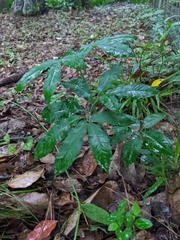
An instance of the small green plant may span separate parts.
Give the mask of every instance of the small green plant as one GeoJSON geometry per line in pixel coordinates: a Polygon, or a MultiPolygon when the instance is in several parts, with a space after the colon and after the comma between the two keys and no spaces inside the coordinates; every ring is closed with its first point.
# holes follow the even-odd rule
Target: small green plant
{"type": "Polygon", "coordinates": [[[81,205],[82,208],[85,215],[86,216],[92,220],[96,222],[108,225],[108,231],[115,232],[116,236],[118,240],[127,240],[132,239],[134,238],[133,229],[135,228],[143,230],[152,227],[152,223],[150,220],[143,218],[140,217],[140,209],[137,203],[133,201],[131,209],[128,212],[127,207],[127,203],[125,199],[118,204],[118,209],[117,211],[110,214],[106,211],[104,209],[100,208],[93,204],[88,203],[84,204],[81,205]]]}
{"type": "Polygon", "coordinates": [[[45,0],[46,6],[47,6],[54,9],[68,9],[70,7],[74,6],[74,1],[70,0],[45,0]]]}
{"type": "Polygon", "coordinates": [[[97,6],[106,5],[111,3],[115,1],[113,0],[90,0],[90,1],[93,6],[97,6]]]}
{"type": "Polygon", "coordinates": [[[61,142],[61,148],[55,160],[54,166],[55,176],[66,171],[70,167],[77,156],[83,143],[83,137],[88,134],[89,144],[95,159],[99,165],[107,172],[112,158],[112,147],[121,141],[126,141],[123,151],[123,157],[126,168],[134,162],[144,149],[148,150],[152,154],[156,153],[160,155],[174,156],[174,152],[172,148],[173,142],[163,134],[157,131],[151,129],[151,127],[164,118],[165,114],[153,114],[146,117],[143,121],[133,116],[122,113],[120,102],[124,99],[140,99],[153,97],[158,95],[159,91],[152,87],[139,83],[113,85],[116,80],[119,79],[123,72],[123,66],[119,65],[111,65],[108,71],[106,71],[98,81],[97,85],[92,84],[88,84],[83,74],[83,69],[88,68],[84,61],[85,58],[93,48],[98,47],[116,58],[120,58],[132,56],[132,51],[128,43],[134,41],[135,37],[128,35],[118,35],[111,37],[107,37],[85,46],[81,47],[78,52],[68,51],[62,59],[49,60],[34,68],[24,75],[17,85],[16,89],[18,92],[24,89],[28,81],[32,82],[37,77],[44,71],[47,71],[47,77],[44,83],[44,95],[48,105],[43,109],[42,116],[44,121],[54,125],[39,141],[35,149],[35,158],[41,158],[45,156],[54,149],[56,143],[61,142]],[[52,103],[51,100],[57,85],[60,80],[60,74],[61,64],[78,70],[81,77],[68,81],[60,82],[64,87],[76,93],[69,98],[63,97],[63,99],[52,103]],[[109,124],[112,128],[113,136],[109,138],[104,124],[109,124]],[[81,106],[81,101],[86,101],[88,105],[87,109],[81,106]],[[99,112],[103,108],[104,110],[99,112]]]}

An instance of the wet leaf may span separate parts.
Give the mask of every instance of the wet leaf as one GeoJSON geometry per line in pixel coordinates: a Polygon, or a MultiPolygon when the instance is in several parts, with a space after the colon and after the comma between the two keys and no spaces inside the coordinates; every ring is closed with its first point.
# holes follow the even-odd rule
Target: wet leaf
{"type": "Polygon", "coordinates": [[[31,171],[25,172],[25,173],[20,175],[16,175],[14,178],[7,182],[7,185],[12,188],[27,188],[27,187],[32,185],[35,182],[43,175],[44,170],[45,169],[41,167],[41,168],[36,171],[31,171]]]}
{"type": "Polygon", "coordinates": [[[50,129],[45,136],[42,137],[38,142],[35,149],[35,158],[41,158],[45,156],[49,153],[54,149],[56,143],[63,140],[67,135],[67,134],[72,126],[78,122],[81,118],[82,117],[78,116],[75,115],[68,118],[63,119],[50,129]]]}
{"type": "Polygon", "coordinates": [[[93,45],[100,48],[104,51],[110,55],[114,56],[115,57],[123,57],[130,56],[132,55],[132,51],[129,46],[128,46],[122,43],[131,42],[133,42],[136,38],[135,36],[129,35],[125,35],[121,34],[123,35],[116,35],[112,37],[104,37],[103,39],[96,41],[93,45]]]}
{"type": "Polygon", "coordinates": [[[141,98],[145,98],[154,96],[160,92],[156,89],[152,87],[148,86],[144,84],[138,83],[135,83],[131,84],[122,84],[115,88],[116,89],[108,90],[108,93],[110,93],[114,94],[119,97],[124,97],[141,98]]]}
{"type": "Polygon", "coordinates": [[[123,159],[126,167],[127,167],[134,162],[137,158],[141,150],[142,144],[142,140],[140,136],[140,134],[139,136],[138,134],[134,136],[129,139],[126,143],[123,149],[123,159]]]}
{"type": "Polygon", "coordinates": [[[116,96],[111,94],[112,95],[108,94],[103,94],[105,95],[101,95],[99,98],[100,102],[104,105],[110,110],[115,112],[117,111],[119,107],[119,103],[117,98],[116,96]]]}
{"type": "Polygon", "coordinates": [[[143,134],[144,139],[143,137],[144,144],[147,150],[148,149],[151,153],[156,154],[164,154],[168,156],[174,156],[174,153],[172,148],[173,142],[174,141],[170,140],[167,136],[160,132],[153,130],[145,132],[143,134]]]}
{"type": "Polygon", "coordinates": [[[79,70],[81,70],[87,68],[89,67],[85,64],[84,60],[84,56],[83,52],[74,52],[73,50],[69,50],[66,54],[61,60],[61,63],[67,66],[68,67],[73,68],[79,70]]]}
{"type": "Polygon", "coordinates": [[[89,142],[93,155],[99,166],[101,166],[106,172],[108,171],[112,155],[112,152],[110,143],[109,139],[107,135],[98,125],[91,123],[89,123],[88,130],[88,136],[89,142]]]}
{"type": "Polygon", "coordinates": [[[92,97],[88,83],[84,80],[86,79],[74,79],[69,82],[67,81],[68,82],[63,82],[62,85],[67,88],[70,88],[74,93],[90,102],[92,102],[92,97]]]}
{"type": "Polygon", "coordinates": [[[49,103],[53,94],[56,89],[57,85],[60,81],[60,73],[61,69],[60,62],[59,60],[55,60],[57,61],[53,64],[52,64],[50,68],[47,72],[47,76],[44,82],[43,89],[45,98],[48,103],[49,103]]]}
{"type": "Polygon", "coordinates": [[[109,213],[103,209],[96,206],[96,205],[89,203],[84,203],[86,204],[81,204],[81,206],[85,215],[92,220],[97,222],[100,223],[108,225],[109,223],[108,221],[109,213]]]}
{"type": "Polygon", "coordinates": [[[82,146],[83,138],[86,133],[86,121],[80,121],[76,126],[69,131],[68,135],[62,143],[60,151],[55,160],[54,164],[54,168],[55,176],[65,171],[70,167],[80,151],[82,146]]]}
{"type": "Polygon", "coordinates": [[[50,104],[46,107],[43,109],[42,116],[44,121],[49,123],[58,122],[59,122],[61,118],[66,118],[70,116],[75,114],[76,113],[83,111],[83,110],[79,104],[77,102],[73,101],[58,101],[58,102],[51,104],[50,104]]]}
{"type": "Polygon", "coordinates": [[[102,124],[106,123],[111,124],[113,125],[118,123],[120,121],[121,117],[122,116],[119,116],[111,112],[103,111],[102,112],[94,114],[93,116],[92,114],[91,121],[97,122],[102,124]]]}
{"type": "Polygon", "coordinates": [[[113,130],[114,133],[111,139],[111,144],[114,145],[121,142],[127,138],[131,135],[133,134],[133,133],[130,127],[124,127],[114,126],[112,130],[113,130]]]}
{"type": "Polygon", "coordinates": [[[143,128],[150,128],[155,125],[155,124],[159,122],[163,119],[165,118],[166,114],[151,114],[151,115],[146,117],[144,120],[143,124],[143,128]]]}
{"type": "Polygon", "coordinates": [[[33,68],[23,75],[23,76],[19,81],[16,86],[16,91],[19,92],[25,89],[27,83],[29,80],[31,84],[33,81],[34,80],[41,75],[42,72],[45,71],[53,65],[58,63],[60,66],[60,60],[54,59],[56,60],[49,60],[44,62],[39,65],[33,67],[33,68]]]}
{"type": "Polygon", "coordinates": [[[140,218],[136,219],[135,223],[134,223],[137,228],[142,230],[145,229],[149,228],[153,226],[152,222],[150,220],[143,218],[140,218]]]}
{"type": "Polygon", "coordinates": [[[53,229],[56,227],[57,221],[53,220],[46,220],[41,222],[34,228],[34,230],[33,231],[29,233],[26,239],[27,240],[42,240],[50,235],[53,229]]]}
{"type": "Polygon", "coordinates": [[[112,65],[110,69],[104,73],[102,77],[100,78],[97,90],[99,94],[100,93],[104,91],[107,90],[107,89],[119,76],[121,72],[122,74],[123,68],[124,67],[116,65],[112,65]]]}

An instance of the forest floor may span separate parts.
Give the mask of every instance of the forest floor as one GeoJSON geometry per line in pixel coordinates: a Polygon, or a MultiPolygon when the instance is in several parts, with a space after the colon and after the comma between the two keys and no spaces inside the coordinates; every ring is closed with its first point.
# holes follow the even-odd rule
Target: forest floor
{"type": "MultiPolygon", "coordinates": [[[[8,84],[0,87],[0,208],[0,239],[26,239],[28,233],[40,222],[46,219],[59,221],[56,227],[47,239],[73,239],[74,223],[72,219],[72,225],[67,227],[66,222],[77,206],[77,201],[72,195],[72,188],[65,174],[53,178],[53,164],[55,157],[53,153],[42,159],[35,161],[33,149],[39,138],[43,135],[43,130],[39,123],[44,124],[41,117],[41,112],[46,105],[43,94],[43,83],[45,75],[41,75],[33,84],[20,94],[15,94],[15,83],[8,84]],[[23,150],[22,146],[30,135],[34,140],[32,151],[23,150]],[[7,133],[10,137],[10,141],[16,150],[16,153],[10,153],[8,147],[3,138],[7,133]],[[16,177],[14,182],[8,181],[16,177]],[[37,119],[32,118],[29,112],[37,119]]],[[[145,43],[151,40],[148,27],[143,24],[139,17],[143,7],[136,5],[123,3],[105,6],[81,12],[74,11],[68,12],[57,11],[34,17],[26,17],[14,16],[10,13],[0,14],[0,83],[5,78],[23,73],[29,70],[35,65],[51,59],[61,58],[70,49],[76,51],[82,46],[105,36],[110,36],[118,34],[131,34],[137,36],[139,43],[145,43]]],[[[135,239],[140,240],[180,239],[180,217],[180,197],[179,190],[180,180],[178,176],[173,180],[174,188],[170,195],[164,185],[159,188],[142,204],[142,196],[156,180],[155,176],[149,173],[139,164],[133,164],[130,170],[124,171],[117,178],[110,178],[95,162],[86,140],[78,157],[69,170],[70,176],[79,196],[81,202],[85,201],[97,191],[91,202],[111,212],[117,209],[117,204],[124,198],[131,202],[136,200],[142,208],[147,218],[153,220],[153,227],[148,230],[138,230],[134,229],[135,239]]],[[[82,216],[80,220],[78,239],[90,240],[107,239],[111,240],[116,239],[115,235],[101,230],[104,226],[95,231],[90,231],[90,225],[97,225],[96,223],[89,221],[82,216]]],[[[98,50],[102,59],[98,59],[95,52],[86,58],[86,62],[89,68],[86,72],[87,79],[95,79],[102,75],[103,58],[111,62],[111,57],[98,50]]],[[[167,112],[173,120],[170,124],[168,121],[161,122],[156,128],[172,134],[172,138],[177,141],[178,127],[177,119],[180,108],[178,104],[167,112]]],[[[62,79],[72,79],[77,77],[77,71],[67,67],[62,69],[62,79]]],[[[45,128],[51,128],[47,123],[45,128]]]]}

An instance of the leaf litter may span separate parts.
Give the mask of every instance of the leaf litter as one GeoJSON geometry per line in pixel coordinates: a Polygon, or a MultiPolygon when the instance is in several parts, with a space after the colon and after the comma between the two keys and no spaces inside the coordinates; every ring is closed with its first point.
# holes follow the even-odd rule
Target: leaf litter
{"type": "MultiPolygon", "coordinates": [[[[0,80],[8,76],[29,70],[34,66],[48,60],[60,58],[70,49],[77,50],[84,45],[107,36],[119,34],[129,34],[138,35],[138,41],[145,42],[149,39],[147,30],[140,21],[136,19],[136,5],[124,3],[116,3],[117,4],[92,9],[92,10],[79,12],[75,11],[70,12],[52,11],[43,15],[29,18],[14,16],[8,13],[0,15],[1,25],[0,29],[1,33],[0,59],[5,63],[0,67],[0,80]]],[[[64,173],[53,180],[53,172],[54,152],[39,160],[35,161],[33,151],[25,151],[18,149],[14,155],[5,150],[7,145],[2,145],[0,149],[0,179],[2,183],[0,199],[0,210],[4,207],[9,211],[16,213],[15,217],[10,214],[4,217],[0,217],[0,235],[11,235],[10,239],[42,239],[49,236],[52,240],[60,231],[66,221],[68,222],[60,239],[67,239],[65,235],[72,237],[77,218],[77,204],[72,192],[72,188],[64,173]],[[36,204],[41,212],[40,216],[35,210],[39,223],[33,223],[33,209],[36,204]],[[32,211],[27,220],[27,207],[32,211]],[[18,208],[21,209],[21,214],[17,216],[18,208]],[[23,219],[16,222],[16,217],[23,219]],[[13,189],[18,192],[15,196],[13,189]],[[55,227],[57,231],[53,233],[55,227]],[[52,217],[54,213],[56,217],[52,217]]],[[[109,177],[95,162],[87,144],[87,139],[84,138],[81,151],[70,170],[70,176],[79,196],[81,202],[93,203],[111,212],[116,211],[118,202],[125,198],[129,201],[139,201],[143,192],[156,181],[143,171],[139,165],[132,164],[127,171],[124,167],[119,164],[121,157],[121,147],[116,149],[109,177]]],[[[13,88],[16,85],[2,86],[0,90],[4,106],[0,107],[0,126],[1,139],[7,132],[13,140],[13,144],[24,144],[31,135],[36,143],[43,133],[42,127],[49,129],[50,125],[43,122],[40,113],[46,104],[42,91],[44,76],[40,76],[31,86],[31,89],[27,89],[20,94],[21,102],[20,107],[12,101],[17,101],[13,88]],[[36,118],[32,118],[24,109],[30,111],[36,118]]],[[[147,217],[155,219],[155,226],[156,234],[152,231],[141,231],[136,233],[136,239],[161,239],[174,232],[170,223],[165,223],[170,220],[171,214],[167,205],[167,196],[163,188],[161,193],[153,198],[148,198],[145,203],[139,202],[145,210],[147,217]],[[157,220],[160,214],[163,225],[157,220]]],[[[91,81],[102,75],[104,70],[108,70],[103,61],[95,56],[99,55],[103,58],[116,64],[116,59],[109,56],[99,49],[95,49],[86,59],[86,63],[89,68],[85,70],[85,76],[91,81]]],[[[105,232],[98,231],[90,232],[85,219],[81,216],[79,228],[79,239],[115,239],[105,232]]],[[[171,178],[168,193],[169,203],[172,208],[173,217],[176,223],[176,228],[179,229],[179,212],[176,211],[180,203],[179,184],[171,188],[171,178]]],[[[73,79],[78,76],[76,70],[62,66],[62,80],[73,79]]],[[[164,124],[168,124],[169,132],[171,127],[168,123],[162,122],[155,127],[168,129],[164,124]]],[[[60,85],[58,89],[63,93],[64,88],[60,85]]],[[[178,129],[173,129],[174,135],[178,129]]],[[[56,91],[57,97],[60,92],[56,91]]]]}

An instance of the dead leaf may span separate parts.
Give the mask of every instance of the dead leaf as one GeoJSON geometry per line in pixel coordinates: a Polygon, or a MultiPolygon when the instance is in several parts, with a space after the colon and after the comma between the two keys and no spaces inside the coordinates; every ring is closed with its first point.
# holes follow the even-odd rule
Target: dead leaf
{"type": "Polygon", "coordinates": [[[36,226],[33,231],[29,233],[26,239],[27,240],[41,240],[49,236],[54,228],[56,227],[57,221],[53,220],[46,220],[44,221],[43,221],[36,226]]]}
{"type": "Polygon", "coordinates": [[[16,175],[14,178],[7,182],[7,185],[12,188],[26,188],[31,185],[35,182],[42,176],[44,172],[44,168],[40,167],[42,168],[40,168],[36,171],[31,171],[25,172],[25,173],[20,175],[16,175]]]}
{"type": "Polygon", "coordinates": [[[53,164],[55,160],[55,156],[51,153],[49,154],[39,160],[43,163],[53,164]]]}
{"type": "Polygon", "coordinates": [[[22,194],[18,195],[18,198],[21,199],[22,202],[27,203],[31,205],[43,205],[49,201],[48,195],[45,193],[32,192],[30,193],[22,194]]]}
{"type": "Polygon", "coordinates": [[[87,151],[84,155],[81,160],[81,163],[79,167],[80,172],[85,174],[87,176],[91,176],[96,168],[97,167],[97,163],[95,161],[91,151],[89,151],[91,150],[87,151]]]}

